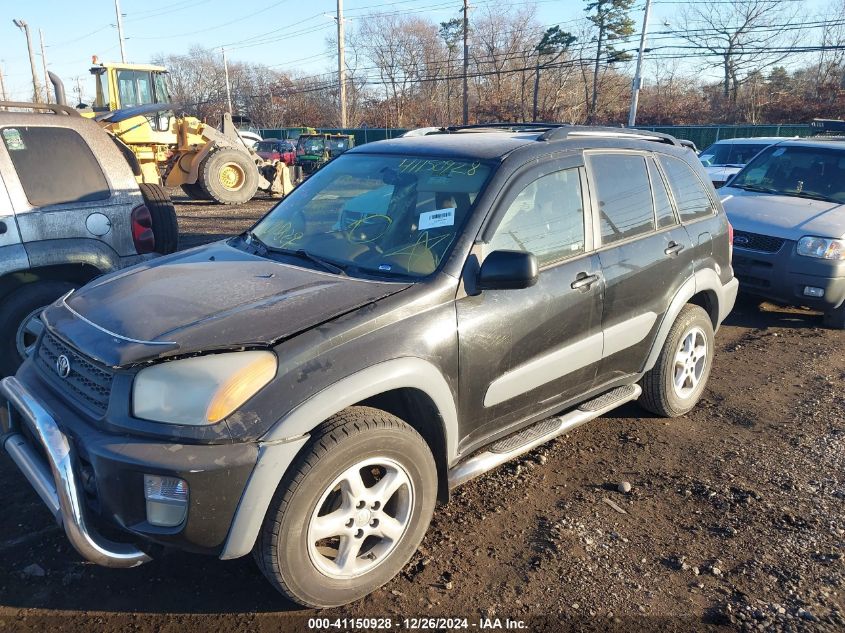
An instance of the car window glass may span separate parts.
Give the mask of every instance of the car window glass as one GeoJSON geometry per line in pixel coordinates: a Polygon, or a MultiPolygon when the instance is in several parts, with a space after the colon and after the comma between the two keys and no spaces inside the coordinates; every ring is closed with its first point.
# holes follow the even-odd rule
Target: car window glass
{"type": "Polygon", "coordinates": [[[379,156],[353,153],[342,155],[305,181],[279,203],[254,229],[254,233],[271,248],[294,252],[301,250],[369,274],[420,277],[434,272],[448,254],[471,212],[471,207],[484,186],[491,169],[478,161],[437,159],[403,155],[379,156]]]}
{"type": "Polygon", "coordinates": [[[602,244],[607,245],[655,230],[654,209],[644,157],[638,155],[620,154],[593,154],[589,158],[599,206],[602,244]]]}
{"type": "Polygon", "coordinates": [[[109,198],[110,190],[100,165],[82,137],[73,130],[55,127],[20,126],[3,128],[0,135],[9,154],[27,198],[33,206],[44,206],[65,203],[94,201],[109,198]]]}
{"type": "Polygon", "coordinates": [[[712,215],[713,209],[711,200],[701,182],[689,166],[681,160],[667,156],[660,155],[658,159],[666,175],[682,221],[690,221],[707,216],[712,215]]]}
{"type": "Polygon", "coordinates": [[[649,175],[651,182],[658,229],[676,224],[677,220],[674,213],[664,181],[653,159],[648,159],[647,163],[649,175]]]}
{"type": "Polygon", "coordinates": [[[585,248],[584,233],[583,203],[579,172],[577,169],[568,169],[543,176],[532,182],[520,192],[509,206],[492,239],[485,249],[486,253],[496,250],[519,250],[533,253],[541,266],[551,262],[583,253],[585,248]]]}

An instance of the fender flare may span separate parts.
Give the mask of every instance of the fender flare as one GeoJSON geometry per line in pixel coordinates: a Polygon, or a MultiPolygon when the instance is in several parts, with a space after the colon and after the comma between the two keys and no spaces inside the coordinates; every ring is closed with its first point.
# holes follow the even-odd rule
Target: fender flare
{"type": "Polygon", "coordinates": [[[240,557],[249,553],[254,546],[270,504],[283,477],[316,426],[343,409],[367,398],[392,390],[403,388],[418,389],[430,397],[439,411],[447,446],[447,462],[451,464],[457,453],[458,429],[457,410],[452,392],[442,374],[433,364],[418,358],[404,357],[379,363],[342,379],[311,397],[275,424],[261,440],[257,462],[241,497],[220,558],[226,560],[240,557]]]}
{"type": "Polygon", "coordinates": [[[714,330],[721,324],[733,307],[738,289],[738,281],[733,277],[727,284],[723,284],[717,273],[713,269],[705,268],[694,272],[678,290],[670,303],[661,323],[642,371],[646,372],[653,368],[668,336],[669,331],[681,310],[693,296],[704,291],[712,291],[716,297],[716,310],[718,315],[714,330]]]}

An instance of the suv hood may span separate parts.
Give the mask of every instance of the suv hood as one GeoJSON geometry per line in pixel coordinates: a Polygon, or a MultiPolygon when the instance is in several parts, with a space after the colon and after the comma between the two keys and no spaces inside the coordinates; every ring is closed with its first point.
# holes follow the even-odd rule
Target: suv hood
{"type": "Polygon", "coordinates": [[[720,198],[730,221],[734,229],[796,241],[808,235],[832,238],[839,238],[845,236],[845,205],[798,197],[747,191],[729,186],[719,189],[720,198]]]}
{"type": "Polygon", "coordinates": [[[48,308],[43,317],[48,327],[89,356],[109,366],[117,367],[162,357],[238,347],[265,346],[298,333],[407,288],[410,284],[364,280],[327,273],[259,257],[234,248],[225,243],[217,243],[163,258],[100,278],[48,308]]]}

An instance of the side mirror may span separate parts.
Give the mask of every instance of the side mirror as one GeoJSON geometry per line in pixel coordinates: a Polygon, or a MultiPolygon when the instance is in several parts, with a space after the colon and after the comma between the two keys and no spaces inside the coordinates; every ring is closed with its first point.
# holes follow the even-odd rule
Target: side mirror
{"type": "Polygon", "coordinates": [[[478,289],[483,290],[506,289],[521,289],[530,287],[536,284],[539,276],[539,268],[537,260],[534,254],[522,251],[498,250],[489,254],[484,260],[478,276],[478,289]]]}

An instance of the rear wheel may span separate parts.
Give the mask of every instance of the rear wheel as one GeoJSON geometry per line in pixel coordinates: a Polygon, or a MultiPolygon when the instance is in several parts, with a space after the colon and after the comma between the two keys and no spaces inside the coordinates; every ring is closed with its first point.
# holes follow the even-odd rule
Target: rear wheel
{"type": "Polygon", "coordinates": [[[677,417],[690,411],[698,401],[708,380],[714,353],[714,335],[712,323],[706,311],[698,305],[687,304],[681,310],[669,332],[654,367],[645,374],[640,382],[643,392],[638,402],[648,411],[664,417],[677,417]]]}
{"type": "Polygon", "coordinates": [[[161,254],[169,254],[175,252],[178,248],[179,235],[177,218],[174,206],[168,194],[164,188],[155,184],[141,183],[139,187],[151,216],[153,233],[155,238],[155,251],[161,254]]]}
{"type": "Polygon", "coordinates": [[[0,309],[0,377],[14,374],[22,362],[33,352],[38,338],[44,327],[40,317],[44,308],[63,295],[77,286],[69,282],[59,281],[39,281],[22,286],[3,299],[0,309]]]}
{"type": "Polygon", "coordinates": [[[204,191],[215,201],[222,204],[241,204],[247,202],[256,194],[258,185],[258,168],[248,155],[241,151],[229,148],[223,148],[214,152],[204,160],[200,168],[199,181],[204,191]]]}
{"type": "Polygon", "coordinates": [[[436,466],[429,447],[417,432],[395,416],[369,407],[353,407],[333,416],[314,437],[283,481],[271,505],[255,550],[256,559],[264,574],[280,592],[300,604],[311,607],[339,606],[365,596],[393,578],[408,561],[418,546],[429,524],[435,503],[437,490],[436,466]]]}

